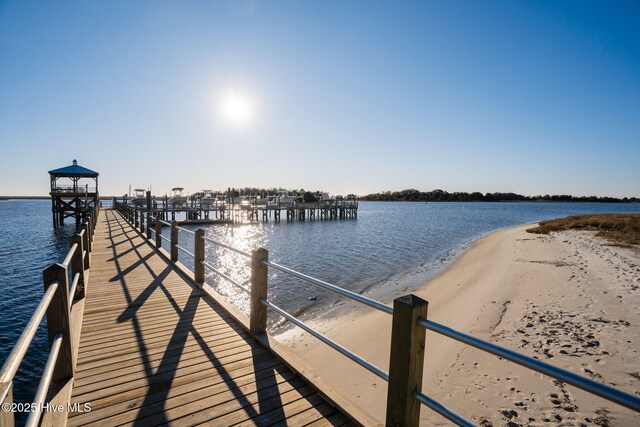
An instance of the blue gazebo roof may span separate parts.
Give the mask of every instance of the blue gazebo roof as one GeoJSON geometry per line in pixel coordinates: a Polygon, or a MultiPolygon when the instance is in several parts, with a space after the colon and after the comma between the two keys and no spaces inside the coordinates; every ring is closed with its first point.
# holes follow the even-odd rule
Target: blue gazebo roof
{"type": "Polygon", "coordinates": [[[99,173],[78,165],[77,160],[73,159],[73,164],[65,167],[49,171],[48,173],[55,176],[62,177],[98,177],[99,173]]]}

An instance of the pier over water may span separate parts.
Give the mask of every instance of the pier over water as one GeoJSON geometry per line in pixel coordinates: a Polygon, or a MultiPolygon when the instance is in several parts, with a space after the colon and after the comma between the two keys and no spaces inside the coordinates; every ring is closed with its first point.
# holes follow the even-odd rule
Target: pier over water
{"type": "Polygon", "coordinates": [[[91,412],[69,414],[68,425],[141,423],[145,425],[157,425],[169,422],[173,425],[191,425],[214,421],[218,425],[241,423],[268,425],[285,422],[289,425],[300,425],[324,419],[328,425],[343,425],[349,420],[323,399],[316,390],[255,339],[205,292],[194,284],[150,245],[115,211],[106,211],[97,226],[92,256],[93,268],[90,288],[85,305],[71,404],[91,403],[91,412]]]}
{"type": "MultiPolygon", "coordinates": [[[[267,310],[276,313],[387,383],[386,426],[418,426],[423,405],[458,425],[473,426],[472,422],[422,392],[426,329],[523,366],[640,413],[640,398],[612,387],[455,330],[428,319],[427,302],[413,295],[396,298],[391,306],[271,261],[267,250],[259,247],[250,253],[205,237],[203,230],[190,231],[170,222],[169,237],[162,232],[163,220],[148,213],[140,218],[132,206],[119,204],[116,209],[101,210],[99,203],[71,239],[71,247],[64,260],[43,270],[44,297],[0,371],[0,403],[13,407],[13,378],[46,312],[50,351],[32,408],[55,407],[60,411],[30,411],[27,426],[102,425],[306,425],[382,425],[319,376],[304,361],[293,355],[267,333],[267,310]],[[319,332],[276,305],[277,300],[268,297],[269,272],[274,270],[377,310],[389,316],[392,330],[388,371],[368,361],[319,332]],[[241,284],[205,262],[205,243],[216,245],[251,260],[250,280],[241,284]],[[248,319],[205,283],[205,269],[209,269],[250,295],[250,314],[248,319]],[[194,238],[193,253],[179,244],[178,229],[194,238]],[[192,257],[193,270],[178,262],[178,250],[192,257]],[[170,251],[162,249],[162,240],[170,241],[170,251]]],[[[12,411],[0,411],[0,427],[15,425],[12,411]]]]}

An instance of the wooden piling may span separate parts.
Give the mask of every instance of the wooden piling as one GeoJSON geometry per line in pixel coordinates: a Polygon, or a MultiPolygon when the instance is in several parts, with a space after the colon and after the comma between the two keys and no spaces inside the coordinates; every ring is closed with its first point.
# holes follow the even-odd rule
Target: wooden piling
{"type": "Polygon", "coordinates": [[[61,332],[63,336],[61,347],[53,372],[52,381],[60,381],[73,377],[75,364],[72,346],[71,325],[69,306],[69,288],[67,268],[60,264],[52,264],[43,271],[43,279],[45,292],[53,283],[57,282],[58,286],[46,312],[48,329],[49,345],[53,344],[56,335],[61,332]]]}
{"type": "MultiPolygon", "coordinates": [[[[86,283],[83,256],[84,249],[82,236],[80,234],[76,234],[71,237],[71,245],[78,244],[76,251],[71,260],[71,267],[72,277],[74,277],[76,273],[79,273],[78,294],[80,298],[84,298],[86,294],[86,283]]],[[[70,297],[73,299],[73,296],[70,297]]]]}
{"type": "Polygon", "coordinates": [[[158,212],[156,212],[156,220],[155,227],[156,233],[155,240],[156,248],[161,248],[162,246],[162,240],[161,236],[162,230],[162,224],[158,214],[158,212]]]}
{"type": "Polygon", "coordinates": [[[388,388],[387,401],[386,426],[399,427],[414,427],[419,425],[420,403],[413,396],[414,391],[420,392],[422,388],[426,330],[417,323],[419,317],[427,318],[428,302],[414,295],[410,295],[394,299],[388,388]]]}
{"type": "Polygon", "coordinates": [[[178,227],[177,223],[175,220],[171,222],[170,246],[170,258],[172,262],[178,262],[178,227]]]}
{"type": "Polygon", "coordinates": [[[251,268],[251,289],[250,333],[255,336],[266,332],[267,320],[267,307],[261,303],[261,299],[267,300],[268,282],[268,267],[262,263],[268,260],[268,251],[263,248],[259,248],[252,253],[251,268]]]}
{"type": "Polygon", "coordinates": [[[197,229],[195,232],[195,242],[194,246],[195,250],[194,255],[194,281],[198,284],[203,284],[205,280],[205,274],[204,267],[203,263],[205,259],[205,252],[204,229],[197,229]]]}

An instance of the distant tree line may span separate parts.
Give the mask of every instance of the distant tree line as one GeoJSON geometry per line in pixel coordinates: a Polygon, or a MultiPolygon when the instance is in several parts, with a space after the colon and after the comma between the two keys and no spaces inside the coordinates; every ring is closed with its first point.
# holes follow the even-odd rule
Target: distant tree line
{"type": "Polygon", "coordinates": [[[455,192],[451,193],[438,189],[428,192],[424,192],[413,189],[407,189],[400,191],[389,191],[361,196],[359,200],[378,201],[422,201],[445,202],[469,202],[473,201],[492,202],[515,202],[519,201],[542,202],[587,202],[610,203],[640,203],[640,199],[633,197],[629,198],[625,197],[621,199],[612,197],[583,196],[579,197],[568,195],[548,195],[526,196],[514,193],[504,193],[496,192],[483,194],[479,192],[455,192]]]}

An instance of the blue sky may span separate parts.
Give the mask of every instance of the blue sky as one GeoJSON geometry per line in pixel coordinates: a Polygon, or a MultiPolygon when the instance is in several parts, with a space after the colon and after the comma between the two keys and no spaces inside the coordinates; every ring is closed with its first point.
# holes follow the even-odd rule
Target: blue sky
{"type": "Polygon", "coordinates": [[[0,195],[47,194],[48,170],[68,165],[76,157],[80,164],[99,172],[102,194],[122,194],[132,187],[150,187],[160,195],[177,185],[192,191],[246,186],[321,189],[335,194],[358,193],[405,189],[461,191],[511,191],[529,195],[552,194],[640,196],[640,4],[636,1],[431,1],[409,2],[343,1],[248,1],[190,2],[166,1],[43,2],[0,1],[0,195]],[[220,118],[221,100],[230,89],[243,92],[251,101],[253,116],[244,126],[234,126],[220,118]]]}

